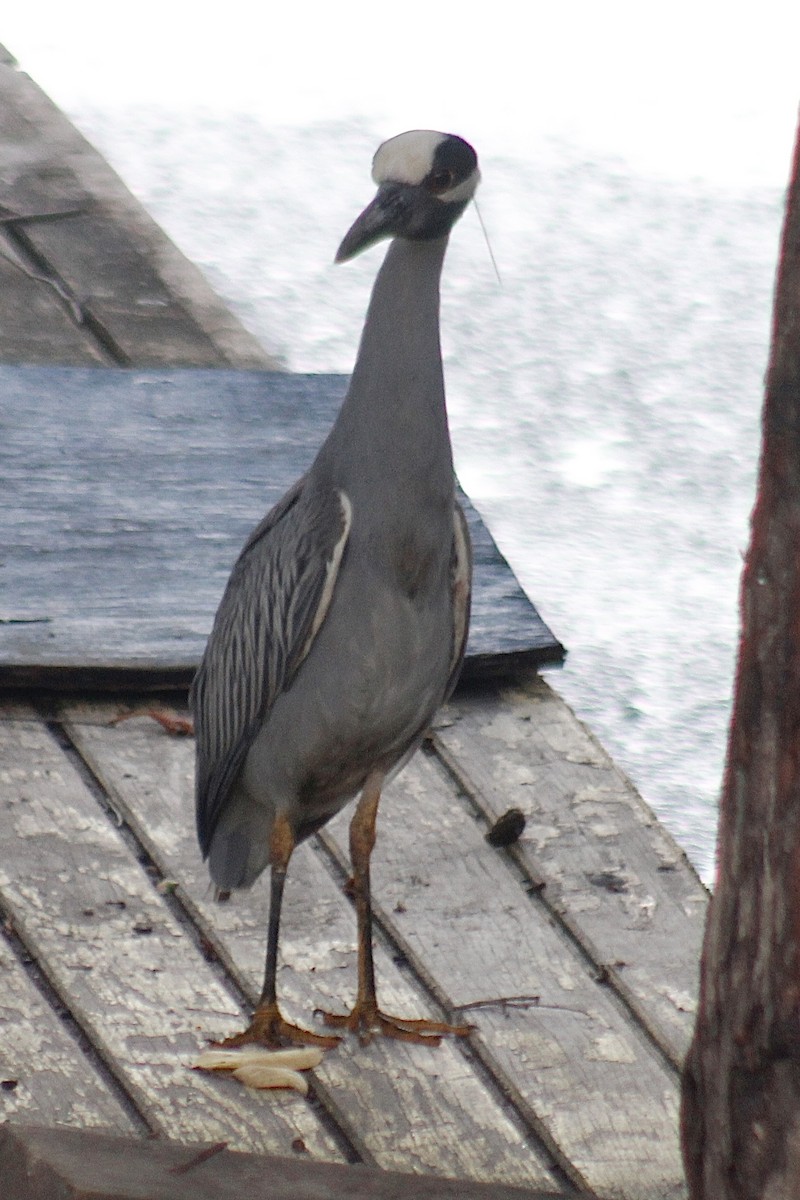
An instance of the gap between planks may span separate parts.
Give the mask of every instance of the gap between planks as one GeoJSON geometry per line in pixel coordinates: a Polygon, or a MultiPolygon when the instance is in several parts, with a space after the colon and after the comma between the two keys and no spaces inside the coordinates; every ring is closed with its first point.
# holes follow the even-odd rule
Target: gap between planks
{"type": "Polygon", "coordinates": [[[679,1070],[692,1032],[697,1000],[697,968],[709,895],[685,856],[592,734],[540,677],[506,686],[487,686],[479,696],[466,690],[442,717],[435,734],[448,766],[490,824],[513,804],[527,814],[527,831],[511,853],[530,878],[545,885],[540,894],[553,913],[590,953],[669,1061],[679,1070]]]}
{"type": "MultiPolygon", "coordinates": [[[[65,754],[73,763],[87,788],[144,869],[152,885],[222,985],[235,999],[244,1014],[255,1007],[259,993],[245,985],[227,949],[215,939],[213,926],[189,897],[185,889],[169,878],[160,865],[158,850],[133,816],[124,801],[117,808],[112,794],[95,768],[90,756],[86,757],[73,737],[73,731],[52,716],[45,720],[45,724],[65,754]]],[[[324,1086],[308,1071],[310,1101],[329,1119],[332,1135],[340,1142],[348,1162],[376,1165],[375,1158],[353,1128],[346,1129],[341,1121],[341,1113],[324,1086]]]]}
{"type": "MultiPolygon", "coordinates": [[[[609,1179],[613,1177],[612,1169],[606,1161],[599,1169],[593,1161],[598,1152],[594,1143],[602,1128],[606,1129],[606,1136],[618,1139],[622,1131],[619,1114],[620,1102],[610,1094],[599,1103],[601,1119],[594,1121],[591,1117],[586,1125],[585,1117],[579,1116],[586,1104],[586,1099],[580,1100],[578,1108],[574,1106],[582,1094],[580,1081],[587,1068],[590,1074],[583,1082],[588,1085],[585,1093],[592,1096],[593,1104],[601,1092],[607,1090],[609,1081],[605,1079],[605,1066],[599,1075],[591,1064],[595,1052],[591,1047],[596,1044],[602,1048],[601,1058],[612,1044],[618,1048],[624,1045],[631,1033],[637,1034],[636,1028],[631,1028],[609,1009],[610,999],[605,988],[600,987],[588,977],[578,985],[584,990],[588,987],[585,1016],[597,1036],[578,1039],[578,1058],[572,1083],[567,1082],[571,1071],[567,1071],[560,1085],[562,1102],[568,1111],[560,1113],[558,1097],[547,1098],[547,1091],[543,1092],[538,1083],[532,1095],[530,1072],[520,1075],[513,1056],[509,1059],[509,1028],[517,1028],[514,1037],[525,1039],[533,1035],[530,1019],[520,1022],[518,1013],[492,1013],[474,1002],[486,999],[486,979],[482,980],[484,990],[480,993],[473,991],[454,1002],[451,996],[448,1007],[473,1005],[477,1023],[482,1027],[478,1037],[483,1048],[482,1054],[484,1066],[492,1072],[503,1094],[515,1097],[521,1115],[540,1132],[544,1130],[542,1141],[554,1148],[557,1156],[567,1164],[570,1176],[576,1183],[588,1181],[599,1190],[608,1190],[609,1179]],[[593,1075],[597,1075],[597,1083],[588,1082],[593,1075]],[[503,1053],[493,1053],[499,1044],[503,1053]],[[616,1027],[617,1033],[612,1035],[611,1029],[616,1027]],[[575,1166],[576,1158],[581,1165],[575,1166]],[[570,1109],[574,1116],[567,1115],[570,1109]],[[601,1116],[605,1108],[606,1116],[601,1116]]],[[[620,1143],[620,1152],[633,1160],[641,1156],[639,1168],[634,1169],[633,1162],[627,1163],[631,1195],[680,1195],[680,1169],[674,1126],[676,1103],[676,1090],[674,1078],[670,1084],[658,1072],[655,1063],[647,1056],[653,1053],[651,1046],[642,1058],[643,1051],[635,1051],[630,1043],[621,1053],[627,1061],[641,1061],[636,1070],[624,1069],[620,1078],[620,1087],[623,1092],[639,1093],[638,1099],[623,1100],[622,1107],[631,1107],[625,1139],[625,1150],[620,1143]],[[659,1107],[668,1094],[673,1097],[659,1117],[659,1107]],[[647,1173],[644,1164],[650,1164],[652,1184],[647,1184],[647,1173]],[[641,1083],[638,1078],[643,1074],[648,1082],[641,1083]],[[640,1147],[639,1151],[631,1149],[637,1142],[640,1147]],[[643,1190],[643,1186],[650,1187],[650,1191],[643,1190]]],[[[155,760],[161,762],[161,776],[165,770],[163,765],[175,757],[173,750],[166,751],[167,742],[160,733],[146,732],[142,722],[125,722],[126,734],[122,740],[117,732],[116,749],[110,748],[108,733],[103,732],[96,715],[101,710],[91,705],[88,710],[74,705],[66,709],[70,731],[92,763],[94,770],[103,776],[105,785],[113,793],[115,805],[119,802],[120,774],[122,767],[119,761],[124,745],[138,740],[140,744],[138,756],[129,759],[131,774],[148,771],[141,761],[148,747],[155,760]],[[139,726],[135,738],[132,726],[139,726]]],[[[248,897],[235,919],[230,920],[224,916],[210,919],[216,927],[216,940],[229,943],[245,974],[250,976],[251,982],[259,977],[263,952],[263,915],[254,917],[254,910],[248,914],[247,907],[251,902],[248,897]],[[250,945],[246,947],[243,962],[241,938],[244,931],[250,936],[250,945]]],[[[294,979],[294,962],[284,965],[282,983],[285,991],[292,991],[299,1001],[315,983],[320,989],[320,967],[311,967],[311,975],[306,969],[305,978],[294,979]],[[291,982],[291,988],[286,987],[287,982],[291,982]]],[[[305,966],[314,962],[313,954],[315,949],[325,958],[325,937],[317,937],[312,944],[309,938],[309,932],[306,928],[293,935],[303,940],[299,954],[305,966]]],[[[208,912],[208,907],[202,896],[207,890],[204,877],[192,878],[190,870],[184,880],[195,893],[195,902],[208,912]]],[[[421,785],[426,795],[441,792],[440,785],[430,778],[431,766],[420,765],[415,771],[417,775],[422,771],[424,781],[416,783],[417,791],[421,785]]],[[[555,952],[572,965],[565,968],[566,973],[576,976],[569,987],[577,986],[575,980],[586,976],[585,969],[578,970],[574,962],[574,951],[566,952],[563,948],[555,952]]],[[[152,811],[154,801],[136,792],[137,784],[128,785],[128,808],[144,806],[144,813],[148,802],[152,811]]],[[[159,780],[157,785],[174,789],[187,788],[186,779],[174,777],[171,781],[159,780]]],[[[433,834],[424,827],[416,831],[426,845],[434,840],[442,830],[434,829],[433,834]]],[[[175,830],[155,830],[154,836],[168,845],[175,836],[175,830]]],[[[395,929],[402,918],[386,920],[394,941],[403,944],[402,931],[395,937],[395,929]]],[[[512,892],[506,867],[497,877],[503,879],[503,889],[511,898],[512,892]]],[[[167,799],[161,798],[155,810],[156,825],[162,819],[167,799]]],[[[184,775],[188,778],[191,770],[191,750],[187,754],[182,750],[185,763],[184,775]]],[[[399,800],[395,791],[393,801],[387,801],[386,810],[390,815],[399,800]]],[[[347,835],[336,831],[336,821],[329,829],[344,844],[347,835]]],[[[533,1020],[540,1025],[547,1014],[536,1009],[533,1020]]],[[[187,816],[184,820],[184,835],[191,841],[190,822],[187,816]]],[[[300,886],[306,886],[309,880],[307,864],[302,873],[300,886]]],[[[541,934],[553,947],[552,933],[542,928],[541,934]]],[[[323,987],[320,1007],[325,1007],[330,998],[323,987]]],[[[513,881],[513,895],[518,897],[521,892],[519,881],[513,881]]],[[[386,841],[390,843],[398,831],[396,822],[386,841]]],[[[410,957],[424,964],[425,956],[415,952],[410,957]]],[[[407,804],[405,814],[398,819],[409,824],[407,804]]],[[[417,912],[416,916],[424,926],[424,913],[417,912]]],[[[445,825],[452,825],[451,816],[444,815],[445,825]]],[[[496,852],[491,852],[488,859],[490,863],[496,860],[496,852]]],[[[518,995],[521,989],[517,988],[508,994],[518,995]]],[[[450,805],[454,799],[451,794],[445,803],[450,805]]],[[[545,1001],[543,1009],[554,1008],[545,1001]]],[[[336,902],[341,905],[341,897],[336,893],[336,902]]],[[[409,767],[410,779],[416,774],[409,767]]],[[[196,850],[192,847],[191,854],[196,859],[196,850]]],[[[298,851],[298,860],[302,862],[302,854],[298,851]]],[[[613,1156],[607,1149],[603,1153],[613,1156]]],[[[385,967],[380,975],[383,980],[385,967]]],[[[549,1044],[546,1036],[544,1046],[549,1044]]],[[[460,803],[463,812],[463,799],[460,803]]]]}
{"type": "MultiPolygon", "coordinates": [[[[482,1073],[464,1064],[464,1049],[445,1042],[437,1051],[377,1039],[369,1048],[359,1048],[360,1074],[355,1079],[340,1047],[315,1073],[319,1096],[367,1159],[383,1166],[552,1186],[583,1184],[571,1163],[558,1150],[548,1166],[549,1155],[504,1095],[497,1098],[497,1081],[481,1082],[482,1073]],[[447,1079],[459,1080],[448,1099],[447,1079]],[[354,1119],[359,1130],[366,1130],[366,1146],[354,1129],[354,1119]],[[416,1112],[407,1101],[415,1094],[416,1112]]],[[[144,794],[125,788],[103,748],[104,738],[91,737],[103,724],[92,719],[88,724],[65,708],[66,730],[111,797],[112,807],[120,809],[149,856],[158,862],[161,872],[181,880],[177,892],[189,915],[244,993],[254,1000],[258,993],[266,927],[265,896],[254,893],[256,901],[247,915],[245,956],[231,935],[242,932],[244,905],[212,906],[206,876],[196,851],[190,814],[168,831],[160,798],[148,811],[144,794]],[[178,838],[183,844],[176,856],[164,851],[178,838]]],[[[311,976],[318,986],[323,973],[327,974],[318,1007],[341,1007],[338,980],[345,959],[352,958],[353,908],[311,847],[300,847],[293,860],[286,906],[299,886],[322,894],[320,909],[325,935],[319,941],[331,944],[335,961],[329,971],[311,965],[311,976]]],[[[417,1011],[425,1005],[417,980],[400,971],[379,941],[376,954],[382,995],[392,997],[395,1011],[417,1011]]],[[[288,988],[284,964],[281,999],[289,1015],[307,1022],[306,973],[302,971],[288,988]]],[[[154,746],[182,752],[186,749],[157,731],[154,746]]],[[[136,721],[117,727],[127,741],[137,738],[136,721]]],[[[306,927],[302,954],[313,961],[314,941],[306,927]]],[[[282,949],[286,946],[289,911],[285,911],[282,949]]]]}
{"type": "Polygon", "coordinates": [[[2,979],[2,1002],[0,1006],[0,1068],[3,1090],[3,1119],[17,1122],[33,1116],[40,1122],[55,1125],[64,1121],[85,1128],[113,1129],[126,1134],[151,1135],[152,1130],[54,990],[15,931],[10,917],[0,908],[2,931],[0,942],[0,975],[2,979]]]}
{"type": "Polygon", "coordinates": [[[320,1158],[343,1161],[348,1157],[312,1106],[294,1096],[270,1105],[242,1090],[236,1095],[219,1081],[187,1069],[203,1045],[202,1035],[223,1037],[228,1023],[241,1019],[241,1012],[185,937],[148,879],[58,746],[40,722],[0,724],[5,766],[2,776],[5,816],[0,832],[3,853],[0,881],[4,907],[26,948],[149,1127],[180,1140],[225,1140],[233,1146],[270,1153],[286,1153],[298,1137],[320,1158]]]}
{"type": "MultiPolygon", "coordinates": [[[[637,995],[627,984],[622,975],[620,965],[606,961],[581,924],[573,919],[567,910],[551,901],[547,892],[547,879],[533,867],[529,857],[522,854],[516,846],[510,845],[504,849],[518,869],[522,885],[529,896],[535,896],[583,956],[600,984],[605,984],[628,1013],[634,1025],[639,1028],[670,1070],[679,1078],[682,1063],[677,1059],[673,1042],[663,1036],[661,1029],[651,1020],[647,1011],[639,1002],[637,995]]],[[[479,790],[464,769],[438,736],[433,734],[430,741],[430,752],[463,795],[487,824],[491,825],[494,818],[491,810],[484,801],[479,790]]]]}

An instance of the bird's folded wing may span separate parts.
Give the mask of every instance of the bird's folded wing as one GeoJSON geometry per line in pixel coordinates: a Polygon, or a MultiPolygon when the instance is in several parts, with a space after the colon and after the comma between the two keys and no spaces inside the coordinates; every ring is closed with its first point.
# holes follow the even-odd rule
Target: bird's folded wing
{"type": "Polygon", "coordinates": [[[299,481],[253,531],[236,563],[221,602],[190,697],[195,719],[197,828],[203,854],[207,853],[225,798],[264,719],[279,693],[286,688],[309,650],[328,610],[350,527],[351,507],[343,492],[324,493],[308,487],[304,479],[299,481]]]}

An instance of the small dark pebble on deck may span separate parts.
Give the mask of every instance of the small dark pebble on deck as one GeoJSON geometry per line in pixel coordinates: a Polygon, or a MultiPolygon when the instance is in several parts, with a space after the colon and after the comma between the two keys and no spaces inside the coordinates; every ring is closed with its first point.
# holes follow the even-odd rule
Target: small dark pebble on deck
{"type": "Polygon", "coordinates": [[[512,844],[518,840],[525,828],[526,818],[519,808],[511,808],[497,820],[486,835],[486,839],[489,844],[496,847],[504,847],[512,844]]]}

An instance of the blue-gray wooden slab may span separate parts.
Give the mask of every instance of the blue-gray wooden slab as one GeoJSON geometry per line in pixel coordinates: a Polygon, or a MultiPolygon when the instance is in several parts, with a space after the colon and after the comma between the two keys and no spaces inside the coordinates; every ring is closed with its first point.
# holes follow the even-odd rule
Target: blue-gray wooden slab
{"type": "MultiPolygon", "coordinates": [[[[230,568],[249,530],[311,462],[332,421],[346,389],[347,377],[212,369],[138,370],[1,366],[0,371],[0,469],[4,500],[0,508],[0,684],[75,687],[184,685],[195,669],[230,568]]],[[[475,510],[464,496],[476,554],[473,611],[465,675],[512,673],[520,667],[560,662],[565,652],[523,592],[475,510]]]]}

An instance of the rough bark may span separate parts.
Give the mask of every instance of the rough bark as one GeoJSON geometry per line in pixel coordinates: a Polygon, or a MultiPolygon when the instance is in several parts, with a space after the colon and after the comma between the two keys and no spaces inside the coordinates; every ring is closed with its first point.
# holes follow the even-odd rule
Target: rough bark
{"type": "Polygon", "coordinates": [[[734,703],[720,816],[718,879],[707,922],[701,967],[699,1015],[684,1073],[682,1127],[684,1158],[692,1200],[774,1200],[800,1197],[800,142],[799,138],[788,197],[774,307],[772,342],[762,423],[763,437],[758,490],[741,593],[741,634],[734,703]]]}

